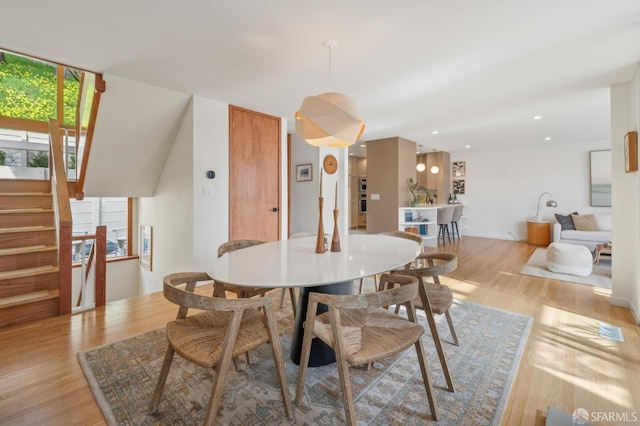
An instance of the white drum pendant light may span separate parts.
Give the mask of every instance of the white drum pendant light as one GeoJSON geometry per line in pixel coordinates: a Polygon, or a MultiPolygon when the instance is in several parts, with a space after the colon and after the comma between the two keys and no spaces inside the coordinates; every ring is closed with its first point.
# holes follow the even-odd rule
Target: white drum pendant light
{"type": "MultiPolygon", "coordinates": [[[[328,92],[315,96],[308,96],[304,99],[300,110],[295,113],[296,125],[296,134],[307,141],[310,145],[317,146],[346,147],[354,144],[362,135],[365,125],[361,118],[359,110],[355,100],[344,94],[335,92],[328,92]]],[[[338,44],[334,41],[326,40],[322,46],[329,48],[329,58],[330,78],[331,80],[331,49],[338,44]]]]}

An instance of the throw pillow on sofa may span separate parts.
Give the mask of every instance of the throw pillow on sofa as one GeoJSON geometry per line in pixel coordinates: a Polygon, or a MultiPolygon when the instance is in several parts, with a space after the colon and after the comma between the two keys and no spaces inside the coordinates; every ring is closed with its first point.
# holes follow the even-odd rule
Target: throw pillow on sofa
{"type": "Polygon", "coordinates": [[[573,214],[571,215],[575,229],[579,231],[598,231],[599,229],[598,224],[594,215],[593,214],[581,215],[573,214]]]}
{"type": "Polygon", "coordinates": [[[579,215],[577,214],[579,213],[575,212],[568,215],[565,215],[555,214],[556,219],[561,226],[561,230],[563,231],[568,230],[575,230],[574,221],[573,223],[572,215],[579,215]]]}
{"type": "Polygon", "coordinates": [[[599,230],[604,231],[611,231],[612,229],[612,219],[611,214],[594,214],[599,230]]]}

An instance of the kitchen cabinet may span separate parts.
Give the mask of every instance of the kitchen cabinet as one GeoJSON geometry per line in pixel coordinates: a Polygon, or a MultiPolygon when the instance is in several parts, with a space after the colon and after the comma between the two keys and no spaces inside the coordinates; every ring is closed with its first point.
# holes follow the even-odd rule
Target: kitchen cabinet
{"type": "Polygon", "coordinates": [[[357,161],[357,175],[360,177],[366,177],[367,167],[367,159],[365,158],[358,158],[357,161]]]}
{"type": "Polygon", "coordinates": [[[421,185],[425,186],[433,196],[434,190],[437,197],[437,202],[442,203],[446,203],[450,194],[451,182],[451,176],[450,153],[442,151],[438,151],[417,156],[418,159],[423,161],[426,166],[425,172],[417,172],[417,182],[421,185]],[[439,170],[436,174],[431,173],[431,166],[438,166],[439,170]]]}

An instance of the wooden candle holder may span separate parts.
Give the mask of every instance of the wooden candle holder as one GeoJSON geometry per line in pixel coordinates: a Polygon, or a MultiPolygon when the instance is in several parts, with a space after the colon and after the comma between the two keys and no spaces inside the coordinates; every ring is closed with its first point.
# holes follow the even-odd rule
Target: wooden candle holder
{"type": "Polygon", "coordinates": [[[325,253],[324,233],[323,222],[323,197],[319,197],[319,221],[317,235],[316,248],[315,253],[325,253]]]}
{"type": "Polygon", "coordinates": [[[339,235],[338,230],[338,224],[337,226],[338,220],[339,211],[338,209],[334,209],[333,211],[334,223],[332,240],[331,247],[331,251],[334,252],[340,252],[341,250],[339,235]]]}

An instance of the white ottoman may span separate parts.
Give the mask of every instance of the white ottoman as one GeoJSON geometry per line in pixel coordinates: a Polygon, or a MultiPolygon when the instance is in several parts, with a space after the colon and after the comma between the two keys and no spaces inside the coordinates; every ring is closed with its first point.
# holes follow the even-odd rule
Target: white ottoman
{"type": "Polygon", "coordinates": [[[585,246],[554,242],[548,246],[546,254],[546,266],[548,270],[553,272],[581,276],[587,276],[592,273],[593,259],[592,254],[585,246]]]}

